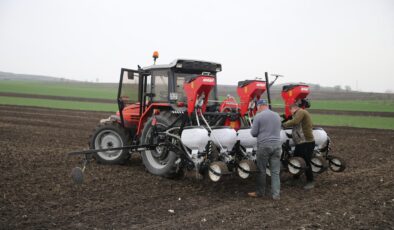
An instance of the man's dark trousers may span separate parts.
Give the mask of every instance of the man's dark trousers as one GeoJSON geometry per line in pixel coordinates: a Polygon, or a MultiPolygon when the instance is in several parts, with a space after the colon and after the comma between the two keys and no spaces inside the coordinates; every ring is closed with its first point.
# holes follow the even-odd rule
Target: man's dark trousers
{"type": "Polygon", "coordinates": [[[313,182],[314,180],[314,178],[311,165],[311,161],[313,154],[313,152],[315,147],[315,143],[314,141],[312,142],[307,142],[299,144],[295,146],[294,156],[301,157],[305,160],[306,166],[307,167],[305,173],[307,181],[308,182],[313,182]]]}

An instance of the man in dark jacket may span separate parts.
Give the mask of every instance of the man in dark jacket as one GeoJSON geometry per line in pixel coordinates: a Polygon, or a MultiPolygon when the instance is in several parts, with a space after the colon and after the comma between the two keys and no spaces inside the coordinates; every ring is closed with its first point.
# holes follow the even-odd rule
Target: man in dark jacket
{"type": "Polygon", "coordinates": [[[280,160],[282,149],[280,140],[281,122],[280,116],[275,112],[271,111],[268,107],[268,103],[266,99],[261,99],[257,102],[258,110],[258,114],[254,118],[251,133],[252,137],[257,137],[257,145],[256,162],[259,171],[257,177],[257,187],[256,192],[251,192],[247,194],[251,197],[265,196],[266,184],[266,167],[268,162],[269,162],[271,174],[271,191],[272,198],[276,200],[280,199],[280,160]]]}
{"type": "Polygon", "coordinates": [[[311,117],[309,112],[299,107],[297,103],[293,103],[290,107],[292,114],[292,119],[283,123],[283,127],[293,127],[292,131],[292,135],[295,146],[295,150],[294,155],[302,157],[305,161],[307,167],[305,172],[307,183],[304,187],[304,189],[310,189],[314,188],[314,179],[311,164],[311,160],[315,146],[315,143],[313,135],[313,125],[311,117]]]}

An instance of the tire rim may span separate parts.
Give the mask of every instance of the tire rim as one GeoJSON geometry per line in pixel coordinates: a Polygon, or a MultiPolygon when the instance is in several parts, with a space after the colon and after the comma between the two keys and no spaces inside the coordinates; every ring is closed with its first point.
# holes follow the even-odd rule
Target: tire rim
{"type": "Polygon", "coordinates": [[[342,162],[337,158],[332,158],[330,161],[330,166],[331,170],[335,172],[339,172],[340,171],[342,166],[342,162]],[[338,165],[340,166],[337,166],[338,165]]]}
{"type": "MultiPolygon", "coordinates": [[[[121,147],[123,146],[123,142],[121,136],[116,132],[112,130],[103,130],[96,136],[94,144],[95,149],[101,149],[114,148],[121,147]]],[[[117,160],[116,159],[121,156],[123,150],[112,150],[114,151],[98,152],[99,157],[107,161],[117,160]]]]}
{"type": "Polygon", "coordinates": [[[222,175],[216,175],[218,174],[222,174],[227,171],[226,167],[228,167],[224,164],[220,164],[215,162],[213,163],[211,163],[209,167],[210,167],[210,170],[208,170],[208,175],[212,182],[218,182],[222,177],[222,175]],[[213,171],[215,172],[212,172],[213,171]]]}
{"type": "Polygon", "coordinates": [[[311,167],[313,172],[316,173],[321,173],[324,169],[324,162],[321,161],[325,159],[323,159],[320,157],[315,157],[311,159],[311,167]]]}
{"type": "Polygon", "coordinates": [[[301,169],[298,169],[302,167],[302,166],[301,162],[297,159],[292,158],[292,159],[289,160],[288,168],[290,173],[294,175],[296,175],[300,173],[301,171],[301,169]],[[292,166],[294,165],[295,167],[292,166]]]}
{"type": "Polygon", "coordinates": [[[238,175],[243,179],[248,179],[246,178],[250,177],[250,173],[248,172],[244,172],[247,171],[251,171],[252,166],[250,165],[250,161],[245,160],[241,160],[243,161],[240,161],[239,166],[237,169],[238,175]]]}

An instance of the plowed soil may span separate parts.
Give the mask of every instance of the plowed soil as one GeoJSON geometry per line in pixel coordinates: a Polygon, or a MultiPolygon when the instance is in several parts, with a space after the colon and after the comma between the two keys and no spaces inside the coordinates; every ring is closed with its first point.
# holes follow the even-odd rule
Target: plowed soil
{"type": "Polygon", "coordinates": [[[345,229],[392,229],[394,225],[394,166],[393,155],[394,131],[365,129],[325,127],[334,142],[334,151],[345,159],[348,166],[343,173],[326,172],[316,176],[316,188],[308,192],[302,189],[304,180],[296,184],[291,184],[288,175],[283,174],[281,200],[255,199],[246,197],[246,193],[254,189],[254,179],[242,180],[235,176],[222,182],[197,181],[190,175],[180,180],[171,180],[151,175],[145,169],[137,153],[127,165],[101,165],[93,163],[87,167],[84,185],[74,185],[70,178],[70,172],[73,167],[80,165],[81,157],[67,157],[66,153],[75,150],[86,149],[88,136],[99,120],[110,115],[105,113],[87,112],[24,107],[0,106],[0,229],[175,229],[345,229]]]}

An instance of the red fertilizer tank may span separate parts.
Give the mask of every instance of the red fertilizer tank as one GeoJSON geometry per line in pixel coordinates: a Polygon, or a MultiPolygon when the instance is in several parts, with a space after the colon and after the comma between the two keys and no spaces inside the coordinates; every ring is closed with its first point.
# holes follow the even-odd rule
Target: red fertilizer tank
{"type": "Polygon", "coordinates": [[[201,75],[198,76],[193,78],[192,78],[185,82],[183,87],[188,99],[187,106],[187,110],[189,115],[191,115],[195,109],[196,105],[196,104],[200,98],[200,97],[204,97],[203,102],[201,106],[202,112],[205,112],[206,107],[211,90],[216,86],[215,78],[211,76],[201,75]]]}
{"type": "Polygon", "coordinates": [[[293,84],[285,85],[283,86],[281,95],[285,103],[285,117],[288,118],[291,116],[290,105],[293,104],[299,100],[305,99],[309,94],[310,92],[309,86],[305,84],[293,84]]]}
{"type": "Polygon", "coordinates": [[[244,80],[246,81],[242,81],[238,82],[237,93],[240,99],[240,110],[241,116],[245,116],[249,111],[249,109],[253,109],[252,113],[256,113],[256,109],[254,105],[251,105],[254,107],[251,107],[250,103],[254,103],[258,100],[259,100],[261,96],[266,90],[266,83],[265,81],[257,80],[244,80]]]}

